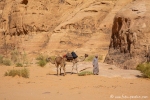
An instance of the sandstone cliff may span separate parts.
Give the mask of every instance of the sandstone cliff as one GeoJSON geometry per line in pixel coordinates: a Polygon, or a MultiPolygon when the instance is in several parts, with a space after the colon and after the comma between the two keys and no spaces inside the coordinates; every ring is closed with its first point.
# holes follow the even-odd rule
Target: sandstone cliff
{"type": "Polygon", "coordinates": [[[114,64],[126,69],[133,69],[140,63],[145,62],[148,60],[149,56],[150,40],[149,41],[150,33],[150,1],[148,0],[135,0],[135,1],[129,4],[120,10],[116,15],[114,19],[112,30],[111,40],[110,44],[110,48],[107,56],[105,60],[106,63],[114,64]]]}
{"type": "Polygon", "coordinates": [[[113,22],[114,17],[118,11],[133,0],[123,0],[125,1],[119,0],[66,0],[62,1],[56,0],[1,0],[0,4],[1,6],[1,15],[0,19],[1,23],[0,26],[1,30],[0,37],[1,35],[0,52],[5,53],[7,47],[7,51],[10,52],[15,49],[19,49],[21,51],[25,51],[30,54],[34,52],[46,52],[51,55],[54,54],[61,54],[65,53],[69,51],[75,50],[79,53],[99,54],[105,56],[107,53],[111,34],[113,22]]]}

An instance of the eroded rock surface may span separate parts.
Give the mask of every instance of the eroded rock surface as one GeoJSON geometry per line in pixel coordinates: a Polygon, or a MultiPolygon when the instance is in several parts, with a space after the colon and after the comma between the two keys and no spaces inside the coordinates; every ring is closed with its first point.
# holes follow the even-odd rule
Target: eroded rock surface
{"type": "Polygon", "coordinates": [[[114,20],[112,30],[112,34],[110,44],[110,48],[107,56],[105,60],[106,63],[114,64],[126,69],[134,69],[139,63],[146,62],[148,57],[150,44],[150,39],[149,41],[150,35],[150,1],[148,0],[137,0],[129,4],[118,12],[115,17],[114,20]]]}

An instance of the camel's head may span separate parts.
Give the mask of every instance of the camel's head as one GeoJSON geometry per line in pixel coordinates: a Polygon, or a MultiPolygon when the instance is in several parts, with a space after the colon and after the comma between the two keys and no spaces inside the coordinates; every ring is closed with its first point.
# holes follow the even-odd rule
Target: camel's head
{"type": "Polygon", "coordinates": [[[85,58],[88,57],[88,54],[85,54],[85,58]]]}

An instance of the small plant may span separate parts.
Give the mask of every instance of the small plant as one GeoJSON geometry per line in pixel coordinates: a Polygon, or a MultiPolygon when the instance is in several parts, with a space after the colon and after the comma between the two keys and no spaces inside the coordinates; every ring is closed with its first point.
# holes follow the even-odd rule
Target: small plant
{"type": "Polygon", "coordinates": [[[3,62],[3,57],[4,56],[0,55],[0,64],[4,63],[3,62]]]}
{"type": "MultiPolygon", "coordinates": [[[[93,61],[93,60],[95,56],[93,55],[89,56],[84,60],[89,62],[90,60],[90,62],[93,61]]],[[[99,55],[98,58],[99,61],[103,59],[103,55],[99,55]]]]}
{"type": "Polygon", "coordinates": [[[85,60],[86,61],[93,61],[94,57],[93,54],[92,56],[88,56],[85,60]]]}
{"type": "Polygon", "coordinates": [[[148,78],[150,78],[150,63],[142,63],[144,64],[139,64],[136,69],[141,71],[143,73],[143,77],[148,78]]]}
{"type": "Polygon", "coordinates": [[[40,55],[35,59],[38,60],[37,64],[42,67],[44,67],[47,63],[47,59],[46,61],[47,57],[46,56],[40,55]]]}
{"type": "Polygon", "coordinates": [[[29,78],[29,70],[24,68],[25,69],[17,70],[13,70],[15,69],[5,72],[4,76],[10,76],[15,77],[17,75],[25,78],[29,78]]]}
{"type": "Polygon", "coordinates": [[[18,50],[13,50],[11,53],[11,58],[12,62],[16,63],[16,61],[17,63],[19,59],[20,61],[19,57],[19,53],[18,50]]]}
{"type": "Polygon", "coordinates": [[[21,63],[16,63],[16,67],[23,67],[23,64],[21,63]]]}
{"type": "Polygon", "coordinates": [[[39,60],[38,63],[39,66],[44,67],[47,63],[47,61],[45,60],[39,60]]]}
{"type": "Polygon", "coordinates": [[[93,73],[89,71],[84,71],[80,73],[78,73],[78,76],[84,76],[89,75],[93,75],[93,73]]]}
{"type": "Polygon", "coordinates": [[[3,62],[4,65],[9,66],[11,65],[11,61],[8,59],[4,59],[3,62]]]}
{"type": "Polygon", "coordinates": [[[44,56],[40,54],[36,59],[37,60],[42,60],[46,58],[44,56]]]}
{"type": "Polygon", "coordinates": [[[98,59],[101,60],[103,60],[103,55],[99,55],[98,59]]]}

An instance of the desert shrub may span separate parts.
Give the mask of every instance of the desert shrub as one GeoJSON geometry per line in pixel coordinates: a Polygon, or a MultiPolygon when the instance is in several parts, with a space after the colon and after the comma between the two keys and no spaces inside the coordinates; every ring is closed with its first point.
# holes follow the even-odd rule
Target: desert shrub
{"type": "Polygon", "coordinates": [[[45,60],[39,60],[38,63],[39,66],[44,67],[47,63],[47,61],[45,60]]]}
{"type": "Polygon", "coordinates": [[[16,67],[23,67],[23,64],[21,63],[16,63],[16,67]]]}
{"type": "Polygon", "coordinates": [[[25,69],[17,70],[13,70],[15,69],[5,72],[4,76],[5,75],[6,76],[12,76],[13,77],[17,75],[21,77],[28,78],[29,78],[29,70],[24,68],[25,69]]]}
{"type": "MultiPolygon", "coordinates": [[[[88,56],[85,60],[86,61],[91,61],[89,62],[93,61],[93,60],[95,56],[96,55],[90,55],[92,56],[88,56]]],[[[103,55],[99,55],[98,58],[99,61],[103,59],[103,55]]]]}
{"type": "Polygon", "coordinates": [[[54,56],[49,57],[53,60],[57,57],[54,56]]]}
{"type": "Polygon", "coordinates": [[[99,60],[103,60],[103,55],[99,55],[99,59],[98,57],[99,60]]]}
{"type": "Polygon", "coordinates": [[[143,76],[143,77],[148,78],[150,78],[150,63],[142,63],[144,64],[139,64],[136,69],[141,71],[143,76]]]}
{"type": "Polygon", "coordinates": [[[24,53],[22,55],[22,64],[24,64],[28,65],[28,61],[26,52],[24,50],[24,53]]]}
{"type": "Polygon", "coordinates": [[[11,61],[8,59],[4,59],[3,62],[4,65],[9,66],[11,65],[11,61]]]}
{"type": "Polygon", "coordinates": [[[11,53],[11,59],[14,63],[18,62],[19,58],[19,52],[17,50],[13,50],[11,53]]]}
{"type": "Polygon", "coordinates": [[[47,63],[47,59],[46,61],[47,57],[48,56],[40,55],[35,59],[38,60],[37,64],[42,67],[44,67],[47,63]]]}
{"type": "Polygon", "coordinates": [[[93,75],[93,73],[89,71],[85,71],[78,73],[78,76],[84,76],[89,75],[93,75]]]}
{"type": "Polygon", "coordinates": [[[86,61],[92,61],[94,57],[93,54],[92,56],[88,56],[85,60],[86,61]]]}
{"type": "Polygon", "coordinates": [[[37,56],[39,57],[36,58],[36,60],[41,60],[45,59],[44,55],[41,54],[37,56]]]}
{"type": "Polygon", "coordinates": [[[0,55],[0,64],[4,63],[3,62],[3,57],[4,56],[0,55]]]}
{"type": "Polygon", "coordinates": [[[22,63],[22,66],[25,65],[27,66],[28,64],[27,54],[24,52],[26,51],[22,52],[22,53],[17,50],[13,50],[11,53],[11,59],[14,64],[16,64],[16,65],[18,68],[22,63]],[[19,65],[19,66],[18,66],[18,65],[19,65]]]}

